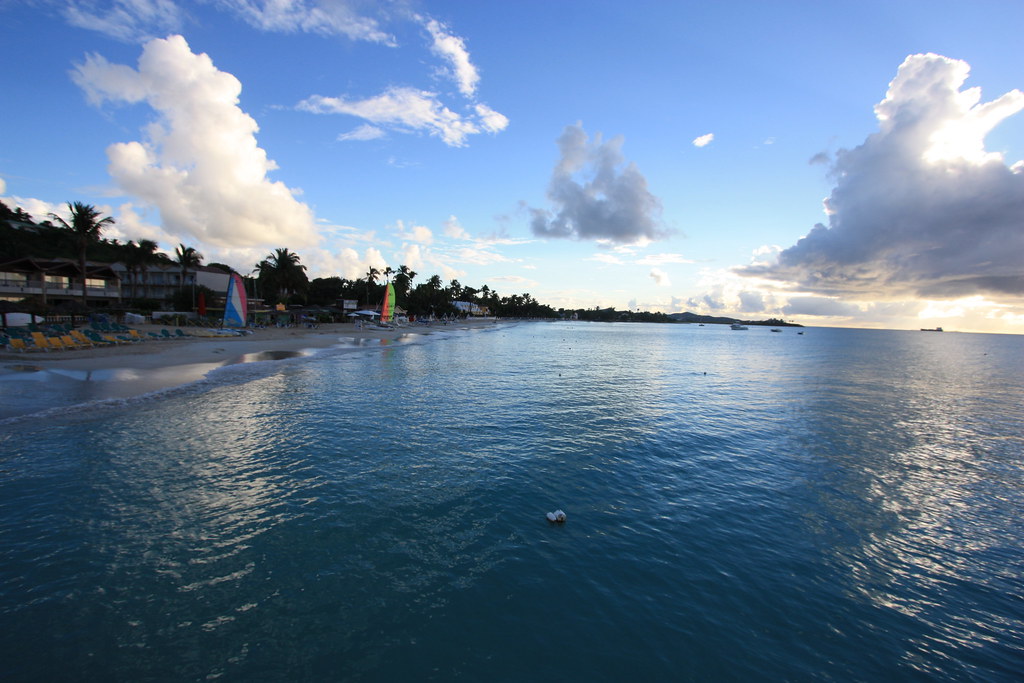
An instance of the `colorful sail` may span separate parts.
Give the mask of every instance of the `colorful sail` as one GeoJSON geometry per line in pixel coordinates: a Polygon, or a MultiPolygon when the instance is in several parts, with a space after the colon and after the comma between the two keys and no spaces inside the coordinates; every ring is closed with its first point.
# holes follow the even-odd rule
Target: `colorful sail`
{"type": "Polygon", "coordinates": [[[389,322],[393,317],[393,311],[395,303],[395,293],[393,284],[388,283],[386,287],[384,301],[382,306],[381,317],[381,322],[389,322]]]}
{"type": "Polygon", "coordinates": [[[229,281],[224,317],[223,322],[224,326],[237,327],[246,327],[247,315],[247,300],[243,282],[240,275],[236,274],[232,274],[229,281]]]}

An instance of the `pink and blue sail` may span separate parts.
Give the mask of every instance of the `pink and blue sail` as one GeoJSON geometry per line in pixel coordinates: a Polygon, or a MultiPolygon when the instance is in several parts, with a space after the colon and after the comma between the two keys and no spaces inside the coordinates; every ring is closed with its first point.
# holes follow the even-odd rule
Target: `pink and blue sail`
{"type": "Polygon", "coordinates": [[[228,287],[223,324],[226,327],[246,327],[247,323],[247,298],[243,282],[240,275],[236,273],[231,275],[228,287]]]}

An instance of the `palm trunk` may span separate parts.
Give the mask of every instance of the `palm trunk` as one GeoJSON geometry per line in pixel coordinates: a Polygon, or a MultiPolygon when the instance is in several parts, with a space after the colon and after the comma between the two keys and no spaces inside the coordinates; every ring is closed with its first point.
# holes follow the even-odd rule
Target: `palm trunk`
{"type": "Polygon", "coordinates": [[[86,257],[86,250],[83,244],[80,253],[81,283],[82,287],[82,300],[83,306],[87,306],[87,290],[86,257]]]}

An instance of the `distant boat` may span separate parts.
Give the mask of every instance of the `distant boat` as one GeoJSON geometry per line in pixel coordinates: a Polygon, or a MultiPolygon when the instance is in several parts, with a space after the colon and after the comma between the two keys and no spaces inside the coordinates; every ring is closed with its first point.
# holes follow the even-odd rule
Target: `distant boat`
{"type": "Polygon", "coordinates": [[[935,328],[921,328],[921,331],[938,332],[943,332],[943,328],[941,327],[937,327],[935,328]]]}
{"type": "Polygon", "coordinates": [[[745,326],[739,323],[734,323],[729,326],[733,330],[748,330],[748,327],[745,326]]]}
{"type": "Polygon", "coordinates": [[[770,329],[770,332],[774,332],[779,333],[781,332],[781,330],[777,328],[774,328],[770,329]]]}

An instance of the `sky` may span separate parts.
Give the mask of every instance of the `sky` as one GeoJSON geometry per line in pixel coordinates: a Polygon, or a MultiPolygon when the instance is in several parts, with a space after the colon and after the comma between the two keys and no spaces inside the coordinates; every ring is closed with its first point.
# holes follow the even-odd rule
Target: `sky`
{"type": "Polygon", "coordinates": [[[1024,2],[1008,1],[721,2],[601,1],[444,2],[327,0],[0,0],[0,24],[6,56],[0,64],[0,200],[42,219],[76,201],[92,204],[117,222],[103,236],[125,240],[153,239],[169,255],[181,243],[246,274],[277,247],[297,252],[310,277],[362,278],[370,268],[410,266],[421,283],[432,275],[506,295],[527,293],[556,309],[595,307],[789,320],[808,325],[1024,333],[1024,41],[1024,2]]]}

